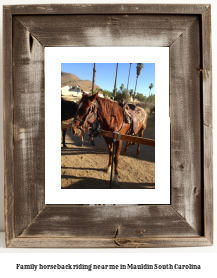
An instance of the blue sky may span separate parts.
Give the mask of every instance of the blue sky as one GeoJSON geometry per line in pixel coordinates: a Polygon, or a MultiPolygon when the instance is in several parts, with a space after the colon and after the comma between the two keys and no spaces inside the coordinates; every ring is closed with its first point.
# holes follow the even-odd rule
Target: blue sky
{"type": "MultiPolygon", "coordinates": [[[[114,87],[115,78],[116,72],[116,63],[96,63],[96,67],[95,84],[104,89],[109,91],[113,91],[114,87]]],[[[146,96],[149,96],[149,86],[152,82],[154,86],[151,92],[153,94],[155,94],[155,63],[143,63],[144,66],[138,79],[137,87],[136,92],[141,93],[146,96]]],[[[93,71],[93,63],[61,63],[61,71],[74,74],[78,77],[83,80],[88,80],[92,81],[93,71]]],[[[116,86],[119,90],[122,83],[124,84],[124,88],[127,88],[128,79],[130,63],[118,63],[118,71],[117,82],[116,86]]],[[[129,85],[128,89],[135,89],[136,77],[136,63],[133,63],[131,66],[129,85]]]]}

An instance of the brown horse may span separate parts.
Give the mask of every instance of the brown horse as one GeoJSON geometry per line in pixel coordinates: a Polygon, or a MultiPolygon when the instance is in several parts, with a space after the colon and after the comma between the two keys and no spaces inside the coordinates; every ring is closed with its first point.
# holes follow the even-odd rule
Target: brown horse
{"type": "MultiPolygon", "coordinates": [[[[84,93],[79,105],[76,115],[72,124],[72,132],[76,135],[80,135],[83,129],[82,126],[86,126],[87,124],[91,124],[96,120],[101,122],[101,129],[114,132],[118,132],[121,134],[126,134],[130,129],[131,125],[124,122],[124,115],[122,107],[116,102],[106,99],[98,97],[98,92],[94,95],[90,96],[84,93]]],[[[118,181],[118,161],[122,146],[122,140],[115,140],[115,149],[116,149],[114,161],[115,163],[115,172],[113,185],[117,185],[118,181]]],[[[107,169],[107,173],[111,171],[112,158],[113,144],[113,138],[109,138],[104,136],[105,141],[108,147],[109,153],[109,161],[107,169]]],[[[147,118],[139,123],[139,130],[141,130],[140,135],[142,135],[146,127],[147,118]]]]}

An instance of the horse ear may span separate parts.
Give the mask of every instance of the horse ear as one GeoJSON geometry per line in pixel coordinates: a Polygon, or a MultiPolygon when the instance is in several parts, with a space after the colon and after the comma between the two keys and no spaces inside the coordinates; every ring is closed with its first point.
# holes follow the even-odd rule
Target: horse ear
{"type": "Polygon", "coordinates": [[[91,96],[89,99],[92,103],[95,99],[96,100],[97,97],[99,92],[95,93],[97,94],[91,96]]]}
{"type": "Polygon", "coordinates": [[[86,95],[88,94],[83,91],[82,96],[86,95]]]}

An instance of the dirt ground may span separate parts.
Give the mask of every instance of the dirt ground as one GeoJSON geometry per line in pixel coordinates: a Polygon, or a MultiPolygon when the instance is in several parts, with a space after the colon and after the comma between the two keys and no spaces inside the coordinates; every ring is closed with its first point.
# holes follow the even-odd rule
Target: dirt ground
{"type": "MultiPolygon", "coordinates": [[[[67,148],[63,149],[61,144],[61,189],[106,189],[110,188],[110,174],[106,173],[105,169],[108,164],[108,149],[103,137],[94,137],[95,146],[92,146],[91,141],[88,141],[89,137],[85,133],[85,142],[83,148],[81,145],[81,138],[77,136],[74,136],[67,130],[66,141],[67,148]]],[[[155,148],[143,145],[140,145],[140,156],[136,157],[137,144],[130,146],[124,155],[123,152],[126,142],[123,142],[122,151],[119,160],[119,173],[118,175],[119,183],[117,187],[112,187],[112,189],[155,189],[155,148]]],[[[145,138],[155,139],[155,123],[154,119],[149,119],[146,129],[143,136],[145,138]]]]}

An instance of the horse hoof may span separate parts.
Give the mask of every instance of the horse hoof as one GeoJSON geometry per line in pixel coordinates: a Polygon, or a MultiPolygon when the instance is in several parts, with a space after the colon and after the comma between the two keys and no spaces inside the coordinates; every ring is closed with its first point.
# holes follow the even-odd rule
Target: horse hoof
{"type": "Polygon", "coordinates": [[[65,145],[63,145],[63,149],[66,149],[68,147],[65,145]]]}
{"type": "Polygon", "coordinates": [[[109,175],[111,172],[111,166],[107,166],[106,169],[106,171],[109,175]]]}
{"type": "Polygon", "coordinates": [[[84,142],[82,142],[81,144],[82,148],[84,146],[84,142]]]}

